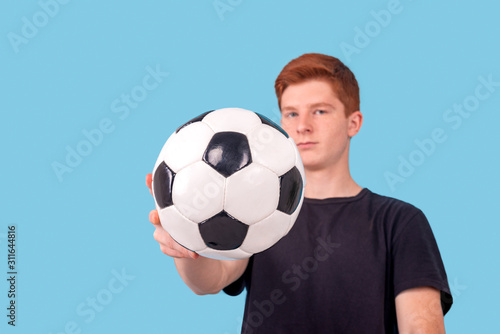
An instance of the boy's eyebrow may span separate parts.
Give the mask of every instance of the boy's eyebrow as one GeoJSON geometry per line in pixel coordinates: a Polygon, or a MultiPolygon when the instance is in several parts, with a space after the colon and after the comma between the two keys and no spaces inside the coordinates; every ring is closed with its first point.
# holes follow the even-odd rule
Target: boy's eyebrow
{"type": "Polygon", "coordinates": [[[332,104],[324,102],[320,102],[318,103],[314,103],[308,106],[309,108],[313,108],[326,106],[329,107],[334,108],[334,106],[332,104]]]}
{"type": "Polygon", "coordinates": [[[281,108],[281,112],[290,110],[292,111],[296,110],[296,108],[291,106],[286,106],[281,108]]]}

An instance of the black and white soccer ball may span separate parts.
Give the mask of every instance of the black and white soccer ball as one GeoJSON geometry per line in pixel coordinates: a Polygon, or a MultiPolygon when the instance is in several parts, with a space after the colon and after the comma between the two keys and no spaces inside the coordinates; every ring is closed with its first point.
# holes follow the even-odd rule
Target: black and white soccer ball
{"type": "Polygon", "coordinates": [[[262,115],[241,108],[225,108],[205,113],[189,121],[177,129],[166,142],[154,166],[152,188],[156,206],[162,226],[180,245],[203,256],[222,260],[247,258],[270,247],[287,234],[295,222],[303,202],[305,181],[303,165],[294,142],[280,127],[262,115]]]}

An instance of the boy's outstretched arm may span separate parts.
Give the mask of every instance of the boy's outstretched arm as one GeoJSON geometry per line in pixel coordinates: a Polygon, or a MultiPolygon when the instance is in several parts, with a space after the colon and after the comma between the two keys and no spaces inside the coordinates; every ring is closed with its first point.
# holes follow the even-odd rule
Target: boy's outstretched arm
{"type": "MultiPolygon", "coordinates": [[[[204,257],[186,249],[175,241],[161,225],[157,210],[152,210],[149,215],[149,220],[155,227],[154,238],[159,243],[161,251],[168,256],[173,257],[178,273],[189,288],[195,293],[199,295],[210,294],[215,294],[221,291],[222,289],[236,280],[244,273],[248,263],[248,259],[229,261],[217,260],[204,257]]],[[[146,184],[151,192],[152,174],[147,174],[146,179],[146,184]]]]}

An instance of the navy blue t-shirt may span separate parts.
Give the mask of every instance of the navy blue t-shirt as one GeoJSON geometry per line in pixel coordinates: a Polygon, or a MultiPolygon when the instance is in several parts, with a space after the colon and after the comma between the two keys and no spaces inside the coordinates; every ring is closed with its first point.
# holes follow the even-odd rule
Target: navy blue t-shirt
{"type": "Polygon", "coordinates": [[[405,202],[373,193],[365,188],[356,197],[322,199],[305,199],[297,220],[289,233],[271,248],[251,257],[247,269],[241,278],[224,289],[228,295],[239,295],[246,287],[247,293],[242,333],[350,333],[397,333],[395,306],[395,296],[406,289],[424,286],[433,287],[441,291],[441,302],[444,314],[451,308],[452,300],[446,274],[436,241],[426,218],[420,210],[405,202]]]}

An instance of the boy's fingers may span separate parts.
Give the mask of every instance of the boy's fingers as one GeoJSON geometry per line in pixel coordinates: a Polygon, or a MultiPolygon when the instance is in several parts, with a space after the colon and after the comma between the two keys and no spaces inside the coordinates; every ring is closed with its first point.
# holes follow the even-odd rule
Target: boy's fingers
{"type": "Polygon", "coordinates": [[[165,254],[172,257],[181,258],[186,258],[197,259],[200,255],[190,251],[173,241],[171,243],[165,240],[162,235],[155,234],[154,237],[159,242],[161,251],[165,254]]]}
{"type": "Polygon", "coordinates": [[[188,258],[197,259],[200,255],[194,252],[187,249],[181,245],[176,242],[161,226],[156,226],[155,232],[153,234],[154,239],[160,244],[161,251],[165,254],[172,257],[183,258],[188,258]]]}
{"type": "Polygon", "coordinates": [[[160,247],[162,252],[167,255],[176,258],[190,258],[195,259],[200,256],[198,254],[194,254],[194,256],[183,251],[180,251],[166,247],[162,245],[160,247]]]}
{"type": "Polygon", "coordinates": [[[177,256],[180,257],[189,258],[193,259],[197,259],[199,256],[199,254],[193,252],[179,245],[177,245],[176,247],[175,245],[174,251],[178,253],[181,256],[177,256]]]}
{"type": "Polygon", "coordinates": [[[146,184],[149,189],[151,194],[152,194],[152,186],[151,188],[152,182],[152,174],[150,173],[146,175],[146,184]]]}
{"type": "Polygon", "coordinates": [[[176,242],[176,241],[172,239],[173,242],[171,246],[172,246],[172,248],[179,252],[179,253],[183,255],[182,257],[185,257],[195,259],[199,257],[200,255],[190,250],[189,250],[176,242]]]}
{"type": "Polygon", "coordinates": [[[155,225],[159,225],[161,224],[159,218],[158,213],[156,209],[153,209],[149,214],[149,219],[151,223],[155,225]]]}

